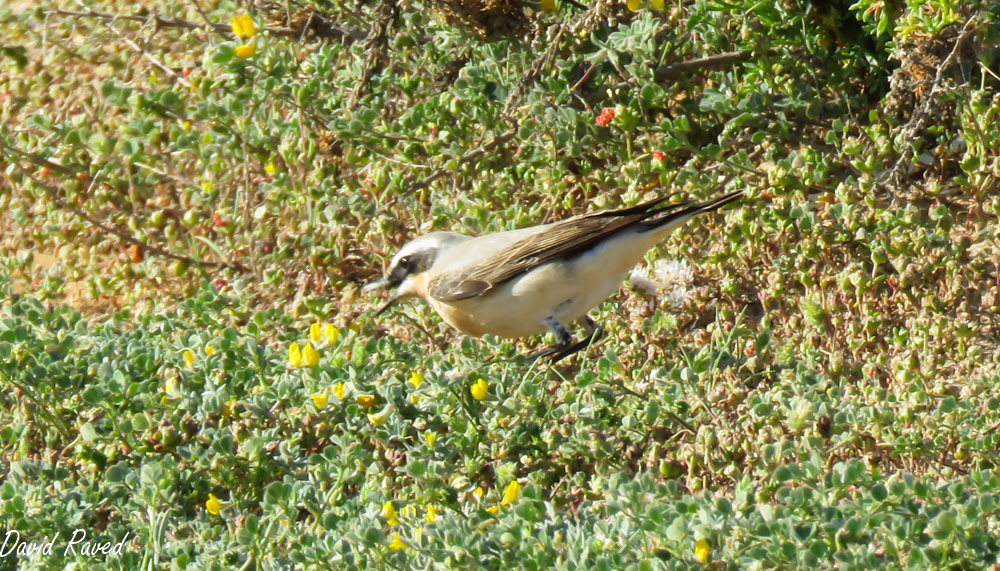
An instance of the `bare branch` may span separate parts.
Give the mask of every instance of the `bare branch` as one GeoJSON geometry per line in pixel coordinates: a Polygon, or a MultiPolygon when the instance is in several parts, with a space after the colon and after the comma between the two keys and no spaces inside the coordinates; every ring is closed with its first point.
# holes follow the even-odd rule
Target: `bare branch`
{"type": "MultiPolygon", "coordinates": [[[[176,254],[165,249],[147,244],[135,238],[123,229],[107,224],[97,219],[79,207],[71,204],[62,197],[56,188],[38,179],[19,164],[14,161],[13,166],[45,193],[48,198],[59,207],[68,210],[105,233],[114,235],[124,242],[140,247],[147,253],[205,268],[227,268],[239,271],[243,268],[237,263],[204,261],[196,260],[188,256],[176,254]]],[[[7,153],[19,156],[38,166],[43,166],[65,175],[72,175],[73,171],[66,167],[0,142],[0,149],[7,153]]],[[[99,176],[91,181],[91,186],[99,182],[99,176]]]]}
{"type": "MultiPolygon", "coordinates": [[[[475,160],[511,139],[517,133],[517,129],[514,128],[494,137],[494,138],[469,152],[459,159],[459,164],[465,164],[475,160]]],[[[409,188],[409,192],[415,192],[423,189],[449,172],[451,170],[443,168],[417,182],[409,188]]]]}

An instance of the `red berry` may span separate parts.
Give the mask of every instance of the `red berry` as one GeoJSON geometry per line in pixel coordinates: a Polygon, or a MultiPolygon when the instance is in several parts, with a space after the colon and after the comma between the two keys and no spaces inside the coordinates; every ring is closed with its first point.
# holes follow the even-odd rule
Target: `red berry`
{"type": "Polygon", "coordinates": [[[595,123],[600,127],[606,127],[615,117],[615,109],[608,107],[604,107],[601,111],[597,118],[595,118],[595,123]]]}
{"type": "Polygon", "coordinates": [[[226,222],[223,218],[219,213],[214,213],[212,217],[212,224],[216,227],[225,226],[226,222]]]}
{"type": "Polygon", "coordinates": [[[659,161],[663,161],[667,158],[664,152],[657,150],[652,152],[652,156],[653,160],[659,161]]]}

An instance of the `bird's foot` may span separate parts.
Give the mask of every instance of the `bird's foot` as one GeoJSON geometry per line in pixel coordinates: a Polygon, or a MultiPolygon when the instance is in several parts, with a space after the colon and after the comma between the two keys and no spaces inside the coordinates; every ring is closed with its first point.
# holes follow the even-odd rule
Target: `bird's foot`
{"type": "Polygon", "coordinates": [[[587,316],[584,323],[590,332],[583,338],[575,343],[570,342],[572,338],[567,329],[552,318],[547,318],[546,323],[556,336],[556,344],[541,350],[528,356],[526,361],[530,364],[542,357],[547,357],[551,365],[587,347],[592,342],[603,336],[604,330],[587,316]]]}

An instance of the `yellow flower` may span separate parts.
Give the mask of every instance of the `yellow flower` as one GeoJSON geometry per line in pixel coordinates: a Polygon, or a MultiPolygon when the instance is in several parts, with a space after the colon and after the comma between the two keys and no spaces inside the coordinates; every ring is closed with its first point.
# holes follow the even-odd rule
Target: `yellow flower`
{"type": "Polygon", "coordinates": [[[424,432],[424,438],[428,445],[433,445],[436,439],[437,434],[434,432],[429,430],[424,432]]]}
{"type": "Polygon", "coordinates": [[[301,366],[302,362],[302,354],[299,346],[297,343],[293,343],[289,346],[288,357],[288,362],[289,366],[293,367],[297,367],[301,366]]]}
{"type": "Polygon", "coordinates": [[[654,9],[662,11],[664,8],[664,0],[651,0],[651,4],[654,9]]]}
{"type": "Polygon", "coordinates": [[[474,399],[478,401],[483,400],[487,395],[488,387],[487,383],[484,379],[480,378],[470,387],[470,392],[474,399]]]}
{"type": "Polygon", "coordinates": [[[472,493],[474,497],[478,500],[481,499],[484,494],[484,489],[483,491],[482,487],[477,487],[472,493]]]}
{"type": "MultiPolygon", "coordinates": [[[[273,158],[265,165],[264,169],[266,173],[272,175],[276,173],[277,169],[274,163],[273,158]]],[[[313,324],[316,325],[318,329],[318,324],[313,324]]],[[[318,337],[317,340],[318,342],[318,337]]]]}
{"type": "Polygon", "coordinates": [[[501,502],[501,505],[507,506],[512,503],[520,496],[521,490],[521,486],[516,480],[512,480],[506,487],[504,491],[504,496],[501,502]]]}
{"type": "Polygon", "coordinates": [[[547,12],[551,12],[556,10],[556,5],[555,0],[541,0],[540,5],[541,9],[547,12]]]}
{"type": "Polygon", "coordinates": [[[339,330],[331,324],[328,323],[323,326],[323,336],[325,339],[327,345],[332,345],[338,340],[339,336],[339,330]]]}
{"type": "Polygon", "coordinates": [[[332,388],[334,395],[340,400],[344,400],[345,390],[345,383],[336,383],[332,388]]]}
{"type": "Polygon", "coordinates": [[[710,550],[710,546],[708,542],[704,539],[699,539],[695,545],[695,556],[698,561],[702,563],[707,563],[709,559],[710,550]]]}
{"type": "Polygon", "coordinates": [[[309,367],[315,367],[318,365],[320,357],[320,353],[314,348],[311,342],[307,343],[302,351],[302,355],[304,364],[309,367]]]}
{"type": "Polygon", "coordinates": [[[321,337],[321,323],[313,323],[310,327],[309,332],[309,336],[311,341],[316,344],[319,344],[321,337]]]}
{"type": "Polygon", "coordinates": [[[226,417],[230,417],[232,415],[233,409],[237,401],[234,399],[232,399],[223,404],[221,414],[226,417]]]}
{"type": "Polygon", "coordinates": [[[421,395],[415,393],[410,395],[410,400],[412,404],[416,404],[420,402],[423,398],[421,395]]]}
{"type": "Polygon", "coordinates": [[[236,47],[235,50],[236,55],[241,58],[246,59],[253,57],[256,53],[255,45],[249,44],[245,44],[236,47]]]}
{"type": "Polygon", "coordinates": [[[234,35],[239,38],[250,38],[258,32],[253,21],[249,14],[241,14],[243,15],[231,17],[231,28],[234,35]]]}
{"type": "Polygon", "coordinates": [[[391,500],[384,502],[382,510],[382,514],[385,518],[389,526],[394,526],[398,524],[397,514],[394,506],[391,500]]]}
{"type": "Polygon", "coordinates": [[[426,506],[425,521],[428,523],[434,523],[436,519],[436,508],[433,504],[429,504],[426,506]]]}
{"type": "Polygon", "coordinates": [[[189,131],[191,128],[191,122],[189,121],[181,121],[181,126],[184,131],[189,131]]]}
{"type": "Polygon", "coordinates": [[[360,405],[365,408],[369,408],[373,406],[375,402],[375,397],[371,395],[361,394],[355,397],[356,402],[360,405]]]}
{"type": "Polygon", "coordinates": [[[494,505],[495,506],[490,506],[486,508],[489,513],[495,514],[499,511],[499,507],[494,505]]]}
{"type": "Polygon", "coordinates": [[[399,533],[393,533],[392,536],[392,541],[389,545],[389,549],[394,552],[403,549],[408,546],[400,539],[399,533]]]}
{"type": "Polygon", "coordinates": [[[187,349],[183,351],[183,359],[187,367],[190,368],[195,360],[195,356],[193,352],[187,349]]]}
{"type": "Polygon", "coordinates": [[[633,11],[633,12],[638,10],[640,6],[640,0],[626,0],[626,5],[628,9],[628,10],[633,11]]]}
{"type": "Polygon", "coordinates": [[[328,399],[328,395],[324,393],[314,394],[310,397],[314,404],[315,408],[321,409],[326,406],[328,399]]]}
{"type": "Polygon", "coordinates": [[[201,183],[201,187],[204,193],[205,192],[210,192],[212,189],[212,185],[208,182],[206,181],[201,183]]]}
{"type": "Polygon", "coordinates": [[[416,515],[416,508],[410,505],[404,505],[400,511],[400,515],[404,517],[411,517],[416,515]]]}
{"type": "Polygon", "coordinates": [[[222,508],[222,505],[220,501],[217,497],[210,493],[209,498],[205,503],[206,509],[213,515],[219,515],[222,508]]]}
{"type": "Polygon", "coordinates": [[[424,378],[421,373],[417,371],[413,371],[409,377],[408,381],[414,388],[418,388],[424,381],[424,378]]]}
{"type": "Polygon", "coordinates": [[[206,345],[204,349],[204,351],[207,356],[211,356],[214,355],[215,351],[214,347],[210,345],[206,345]]]}
{"type": "Polygon", "coordinates": [[[174,394],[179,392],[179,380],[177,375],[174,373],[164,382],[164,390],[166,393],[170,393],[174,394]]]}
{"type": "Polygon", "coordinates": [[[385,423],[388,419],[391,413],[393,407],[391,403],[388,403],[378,414],[367,414],[368,419],[370,423],[377,426],[385,423]]]}

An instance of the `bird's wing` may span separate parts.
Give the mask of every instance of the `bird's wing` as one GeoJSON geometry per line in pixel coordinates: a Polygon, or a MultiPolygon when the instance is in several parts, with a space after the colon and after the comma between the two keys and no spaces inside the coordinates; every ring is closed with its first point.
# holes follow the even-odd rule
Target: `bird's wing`
{"type": "Polygon", "coordinates": [[[637,206],[621,210],[593,213],[572,218],[553,224],[546,230],[532,234],[504,249],[460,271],[447,272],[433,279],[428,285],[428,295],[440,301],[455,301],[481,295],[496,286],[525,273],[545,263],[589,249],[592,245],[625,228],[663,212],[682,209],[690,203],[680,203],[660,207],[666,196],[637,206]]]}

